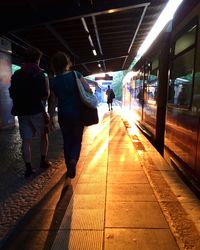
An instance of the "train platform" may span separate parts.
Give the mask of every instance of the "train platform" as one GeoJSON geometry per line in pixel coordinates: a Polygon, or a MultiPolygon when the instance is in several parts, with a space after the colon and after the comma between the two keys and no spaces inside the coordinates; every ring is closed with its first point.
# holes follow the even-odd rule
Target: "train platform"
{"type": "Polygon", "coordinates": [[[37,201],[20,221],[4,243],[2,249],[38,250],[42,249],[61,250],[67,249],[110,250],[133,250],[149,250],[200,249],[200,201],[185,184],[174,169],[170,167],[135,125],[129,122],[125,112],[118,106],[114,106],[114,110],[110,112],[104,112],[99,124],[87,128],[84,133],[81,155],[77,168],[77,177],[71,181],[65,177],[66,171],[63,160],[59,160],[59,167],[49,175],[53,176],[37,201]]]}

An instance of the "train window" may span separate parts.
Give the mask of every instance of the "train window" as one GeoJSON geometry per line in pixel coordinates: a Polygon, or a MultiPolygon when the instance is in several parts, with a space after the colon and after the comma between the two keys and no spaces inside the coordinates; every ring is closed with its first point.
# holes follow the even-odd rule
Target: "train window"
{"type": "Polygon", "coordinates": [[[154,57],[151,64],[151,70],[148,75],[147,85],[146,92],[145,101],[150,104],[156,104],[157,95],[158,81],[158,71],[159,61],[158,56],[154,56],[154,57]]]}
{"type": "Polygon", "coordinates": [[[195,44],[196,37],[196,33],[197,25],[192,26],[189,30],[188,30],[176,41],[175,48],[175,53],[173,54],[177,55],[186,49],[195,44]]]}
{"type": "Polygon", "coordinates": [[[178,57],[174,60],[171,74],[171,78],[169,86],[169,90],[168,101],[173,104],[184,106],[189,106],[190,104],[192,89],[193,72],[194,56],[194,49],[193,49],[185,53],[178,57]]]}
{"type": "Polygon", "coordinates": [[[155,69],[151,71],[148,77],[147,86],[147,92],[146,101],[151,104],[155,104],[156,102],[157,96],[158,80],[158,69],[155,69]]]}
{"type": "Polygon", "coordinates": [[[158,58],[157,58],[153,60],[152,63],[152,70],[156,69],[157,67],[158,69],[159,62],[158,58]]]}
{"type": "Polygon", "coordinates": [[[171,74],[168,91],[168,103],[169,103],[185,108],[189,108],[191,103],[192,96],[193,80],[194,65],[195,51],[195,47],[196,37],[197,25],[192,24],[187,28],[182,35],[177,38],[174,42],[174,56],[171,62],[171,74]]]}

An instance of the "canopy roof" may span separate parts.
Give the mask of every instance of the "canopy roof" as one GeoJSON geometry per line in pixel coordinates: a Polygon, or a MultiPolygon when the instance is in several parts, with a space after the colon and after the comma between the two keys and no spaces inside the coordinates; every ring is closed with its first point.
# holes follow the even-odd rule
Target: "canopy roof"
{"type": "Polygon", "coordinates": [[[143,41],[168,1],[169,0],[55,0],[0,0],[0,7],[1,11],[0,20],[1,25],[0,32],[1,36],[8,39],[12,42],[13,60],[19,59],[23,53],[24,48],[31,46],[38,47],[44,54],[47,63],[43,66],[48,68],[48,62],[51,56],[59,50],[70,54],[74,63],[74,67],[85,75],[88,75],[101,72],[115,71],[127,69],[134,58],[143,41]],[[94,49],[98,55],[92,54],[94,49]]]}

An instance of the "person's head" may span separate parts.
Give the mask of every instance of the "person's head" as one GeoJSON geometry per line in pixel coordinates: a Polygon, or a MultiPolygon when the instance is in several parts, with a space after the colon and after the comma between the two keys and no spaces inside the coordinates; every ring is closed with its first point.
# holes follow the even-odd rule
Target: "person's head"
{"type": "Polygon", "coordinates": [[[108,89],[110,89],[110,85],[108,85],[108,89]]]}
{"type": "Polygon", "coordinates": [[[54,73],[57,74],[65,72],[65,71],[70,69],[71,65],[71,62],[69,56],[63,52],[58,52],[54,55],[53,56],[51,60],[51,66],[54,73]]]}
{"type": "Polygon", "coordinates": [[[42,52],[38,49],[36,48],[30,47],[26,49],[25,52],[25,62],[28,63],[35,63],[39,64],[40,60],[42,56],[42,52]]]}

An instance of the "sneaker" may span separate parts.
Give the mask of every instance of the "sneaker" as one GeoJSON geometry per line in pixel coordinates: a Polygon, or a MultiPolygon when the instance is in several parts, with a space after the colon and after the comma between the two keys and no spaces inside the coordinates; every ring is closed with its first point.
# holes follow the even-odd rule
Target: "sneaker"
{"type": "Polygon", "coordinates": [[[40,168],[41,168],[45,169],[50,167],[52,164],[50,161],[46,160],[46,161],[40,163],[40,168]]]}

